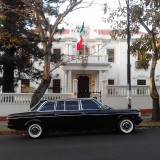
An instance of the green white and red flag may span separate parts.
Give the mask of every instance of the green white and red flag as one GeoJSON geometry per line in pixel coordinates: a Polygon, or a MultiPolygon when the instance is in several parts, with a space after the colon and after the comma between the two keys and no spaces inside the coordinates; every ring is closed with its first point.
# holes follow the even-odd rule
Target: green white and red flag
{"type": "Polygon", "coordinates": [[[83,42],[82,34],[84,29],[84,21],[79,31],[80,34],[77,41],[77,50],[80,50],[83,42]]]}

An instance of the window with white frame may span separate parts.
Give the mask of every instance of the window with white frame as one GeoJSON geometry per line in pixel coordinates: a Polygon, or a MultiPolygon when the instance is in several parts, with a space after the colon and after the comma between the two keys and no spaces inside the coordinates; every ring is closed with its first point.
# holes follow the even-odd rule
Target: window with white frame
{"type": "Polygon", "coordinates": [[[137,81],[137,85],[146,85],[146,80],[142,79],[138,79],[137,81]]]}
{"type": "Polygon", "coordinates": [[[60,93],[61,88],[60,87],[60,81],[61,83],[60,79],[53,79],[53,93],[60,93]]]}
{"type": "Polygon", "coordinates": [[[61,49],[53,49],[53,52],[51,56],[51,62],[57,63],[58,62],[61,60],[61,49]]]}
{"type": "Polygon", "coordinates": [[[30,80],[28,79],[21,79],[21,86],[25,86],[29,87],[30,85],[30,80]]]}
{"type": "Polygon", "coordinates": [[[114,79],[108,79],[108,85],[114,85],[114,79]]]}
{"type": "Polygon", "coordinates": [[[28,79],[21,79],[21,93],[27,93],[28,91],[29,86],[30,88],[30,80],[28,79]]]}
{"type": "Polygon", "coordinates": [[[111,87],[115,84],[114,79],[108,79],[108,87],[106,88],[108,88],[107,92],[108,90],[108,95],[115,95],[115,88],[111,87]]]}
{"type": "Polygon", "coordinates": [[[146,83],[146,80],[144,79],[138,79],[137,82],[137,86],[139,86],[137,90],[137,95],[146,95],[147,91],[147,88],[145,87],[146,83]]]}
{"type": "Polygon", "coordinates": [[[114,49],[107,49],[108,61],[109,62],[114,62],[115,61],[114,54],[114,49]]]}

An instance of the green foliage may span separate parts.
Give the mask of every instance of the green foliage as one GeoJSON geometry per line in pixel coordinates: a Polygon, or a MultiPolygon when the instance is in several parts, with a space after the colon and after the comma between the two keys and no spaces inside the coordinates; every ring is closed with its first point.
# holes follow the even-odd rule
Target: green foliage
{"type": "Polygon", "coordinates": [[[132,44],[130,48],[132,55],[136,56],[140,54],[141,55],[143,55],[141,56],[149,59],[147,60],[151,60],[152,56],[151,57],[152,53],[151,55],[152,48],[151,41],[148,34],[144,34],[146,35],[142,35],[141,38],[137,38],[132,44]]]}
{"type": "MultiPolygon", "coordinates": [[[[40,58],[43,58],[43,52],[39,47],[38,48],[39,38],[36,32],[32,29],[28,27],[27,26],[28,22],[25,20],[23,16],[15,12],[11,12],[10,10],[7,10],[3,5],[0,10],[0,52],[1,50],[0,59],[0,65],[1,65],[0,69],[3,70],[3,77],[2,84],[5,92],[13,92],[14,88],[13,90],[16,80],[17,80],[21,78],[21,74],[24,73],[27,75],[31,75],[32,74],[30,73],[36,69],[31,69],[33,62],[31,64],[30,58],[32,57],[33,61],[40,58]],[[15,73],[17,74],[12,74],[15,73]]],[[[11,6],[15,8],[23,9],[25,7],[21,1],[21,0],[12,1],[8,0],[2,0],[6,5],[11,6]]]]}
{"type": "Polygon", "coordinates": [[[149,61],[145,59],[140,59],[142,60],[137,61],[137,65],[136,68],[139,69],[145,69],[145,70],[149,69],[149,61]]]}

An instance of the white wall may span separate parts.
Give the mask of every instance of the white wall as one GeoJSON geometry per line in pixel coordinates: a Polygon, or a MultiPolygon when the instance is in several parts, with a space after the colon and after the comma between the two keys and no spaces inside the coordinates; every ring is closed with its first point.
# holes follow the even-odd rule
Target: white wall
{"type": "MultiPolygon", "coordinates": [[[[4,104],[0,103],[0,116],[7,116],[8,114],[24,112],[29,110],[29,104],[13,104],[9,103],[4,104]]],[[[151,100],[150,96],[134,96],[136,97],[132,97],[132,108],[135,109],[141,110],[144,109],[152,109],[152,98],[151,100]]],[[[127,108],[128,102],[126,97],[122,96],[106,96],[105,101],[102,103],[111,107],[116,108],[127,108]]]]}
{"type": "MultiPolygon", "coordinates": [[[[141,97],[132,97],[131,101],[131,105],[133,109],[140,109],[138,110],[147,109],[152,109],[152,100],[150,96],[143,97],[139,96],[141,97]]],[[[106,101],[103,103],[111,107],[120,108],[127,108],[128,106],[128,101],[127,97],[121,97],[116,96],[112,97],[106,97],[106,101]]]]}
{"type": "Polygon", "coordinates": [[[29,110],[30,109],[29,105],[25,104],[0,104],[0,116],[7,116],[9,114],[16,113],[25,112],[29,110]]]}

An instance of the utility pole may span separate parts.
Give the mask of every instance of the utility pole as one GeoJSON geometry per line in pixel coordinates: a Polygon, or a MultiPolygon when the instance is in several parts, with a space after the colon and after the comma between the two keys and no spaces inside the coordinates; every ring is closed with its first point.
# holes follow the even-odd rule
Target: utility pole
{"type": "Polygon", "coordinates": [[[130,3],[129,5],[129,0],[126,0],[127,10],[127,42],[128,46],[127,53],[127,83],[128,89],[127,93],[128,103],[128,107],[130,110],[131,106],[131,72],[130,57],[130,20],[129,11],[129,7],[130,3]]]}

